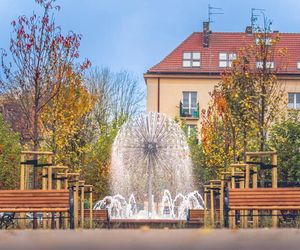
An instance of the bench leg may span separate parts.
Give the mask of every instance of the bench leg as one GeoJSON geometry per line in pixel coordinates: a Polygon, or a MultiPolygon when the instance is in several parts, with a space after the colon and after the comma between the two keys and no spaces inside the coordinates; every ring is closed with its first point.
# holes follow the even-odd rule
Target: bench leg
{"type": "Polygon", "coordinates": [[[229,226],[231,229],[235,229],[236,227],[236,214],[235,210],[230,210],[229,213],[230,218],[229,219],[230,223],[229,226]]]}
{"type": "Polygon", "coordinates": [[[70,224],[70,229],[75,229],[74,214],[74,192],[73,188],[69,188],[69,208],[70,224]]]}
{"type": "Polygon", "coordinates": [[[59,212],[59,224],[58,228],[61,229],[63,228],[63,221],[62,216],[62,212],[59,212]]]}
{"type": "Polygon", "coordinates": [[[278,210],[272,210],[272,226],[273,228],[277,228],[278,226],[278,210]]]}
{"type": "Polygon", "coordinates": [[[258,210],[253,210],[253,228],[258,228],[259,226],[259,219],[258,214],[259,216],[258,210]]]}
{"type": "Polygon", "coordinates": [[[55,213],[51,213],[51,229],[55,229],[55,213]]]}

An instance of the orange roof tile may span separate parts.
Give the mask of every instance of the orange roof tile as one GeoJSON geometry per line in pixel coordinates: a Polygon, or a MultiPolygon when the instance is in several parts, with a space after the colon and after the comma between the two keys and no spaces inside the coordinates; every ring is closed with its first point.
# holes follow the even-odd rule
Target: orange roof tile
{"type": "MultiPolygon", "coordinates": [[[[233,52],[237,53],[242,48],[254,43],[254,35],[238,32],[214,32],[210,34],[209,47],[207,48],[203,47],[203,32],[194,32],[174,50],[160,62],[148,70],[147,73],[220,73],[224,71],[224,68],[219,68],[219,53],[224,52],[230,53],[233,52]],[[201,53],[201,67],[182,67],[182,56],[185,51],[196,51],[201,53]]],[[[300,62],[300,33],[280,33],[280,41],[276,44],[276,48],[287,48],[287,53],[284,68],[277,72],[284,74],[300,74],[300,70],[297,67],[297,62],[300,62]]],[[[275,56],[274,60],[276,68],[281,63],[279,58],[275,56]]]]}

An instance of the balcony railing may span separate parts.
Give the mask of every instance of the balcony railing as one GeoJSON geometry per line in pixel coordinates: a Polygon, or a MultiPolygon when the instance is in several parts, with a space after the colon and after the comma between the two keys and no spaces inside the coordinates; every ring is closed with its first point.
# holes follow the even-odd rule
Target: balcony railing
{"type": "Polygon", "coordinates": [[[199,119],[199,104],[198,102],[196,108],[184,108],[182,102],[180,102],[180,117],[184,118],[199,119]]]}

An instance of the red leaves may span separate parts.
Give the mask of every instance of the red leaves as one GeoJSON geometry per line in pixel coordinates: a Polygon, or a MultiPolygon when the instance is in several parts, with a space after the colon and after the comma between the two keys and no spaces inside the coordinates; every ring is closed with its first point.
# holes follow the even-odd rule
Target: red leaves
{"type": "Polygon", "coordinates": [[[18,31],[17,33],[17,37],[19,40],[24,33],[25,33],[23,25],[18,31]]]}
{"type": "Polygon", "coordinates": [[[80,69],[83,70],[84,70],[90,67],[91,65],[91,61],[87,59],[84,60],[86,61],[82,62],[84,63],[80,65],[80,69]]]}
{"type": "Polygon", "coordinates": [[[70,48],[70,44],[69,40],[65,40],[63,43],[63,46],[66,48],[70,48]]]}
{"type": "Polygon", "coordinates": [[[43,17],[42,20],[42,24],[47,25],[49,21],[49,19],[47,15],[43,17]]]}
{"type": "Polygon", "coordinates": [[[32,46],[32,44],[26,44],[27,51],[28,50],[30,50],[32,46]]]}

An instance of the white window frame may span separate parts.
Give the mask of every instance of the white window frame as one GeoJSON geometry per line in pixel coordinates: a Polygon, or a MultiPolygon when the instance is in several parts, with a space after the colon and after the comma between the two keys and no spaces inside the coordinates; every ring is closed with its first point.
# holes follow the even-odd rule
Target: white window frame
{"type": "Polygon", "coordinates": [[[201,67],[201,53],[197,51],[184,51],[182,57],[182,66],[186,68],[196,68],[201,67]]]}
{"type": "Polygon", "coordinates": [[[289,100],[289,96],[290,94],[293,95],[293,102],[291,107],[289,101],[288,99],[288,110],[289,109],[293,109],[300,110],[300,104],[299,102],[299,107],[297,107],[297,95],[300,95],[300,92],[289,92],[288,94],[288,98],[289,100]]]}
{"type": "Polygon", "coordinates": [[[267,39],[260,38],[256,38],[255,40],[255,44],[258,45],[259,45],[261,40],[264,40],[265,41],[265,45],[270,46],[272,45],[272,38],[265,38],[267,39]]]}
{"type": "MultiPolygon", "coordinates": [[[[267,63],[266,61],[266,68],[269,69],[274,69],[275,65],[276,64],[272,61],[268,61],[267,63]]],[[[262,69],[263,67],[263,63],[262,61],[258,61],[256,62],[256,66],[258,69],[262,69]]]]}
{"type": "Polygon", "coordinates": [[[183,91],[182,94],[182,109],[188,110],[190,116],[191,115],[193,114],[193,111],[197,111],[198,95],[197,91],[183,91]],[[194,108],[192,106],[192,93],[196,93],[196,104],[194,108]],[[187,93],[188,93],[188,106],[184,106],[185,102],[184,104],[184,94],[187,93]]]}
{"type": "Polygon", "coordinates": [[[237,54],[233,52],[228,53],[226,52],[220,52],[219,55],[219,67],[221,68],[232,67],[232,62],[237,59],[237,54]]]}
{"type": "Polygon", "coordinates": [[[298,61],[296,65],[298,70],[300,70],[300,61],[298,61]]]}

